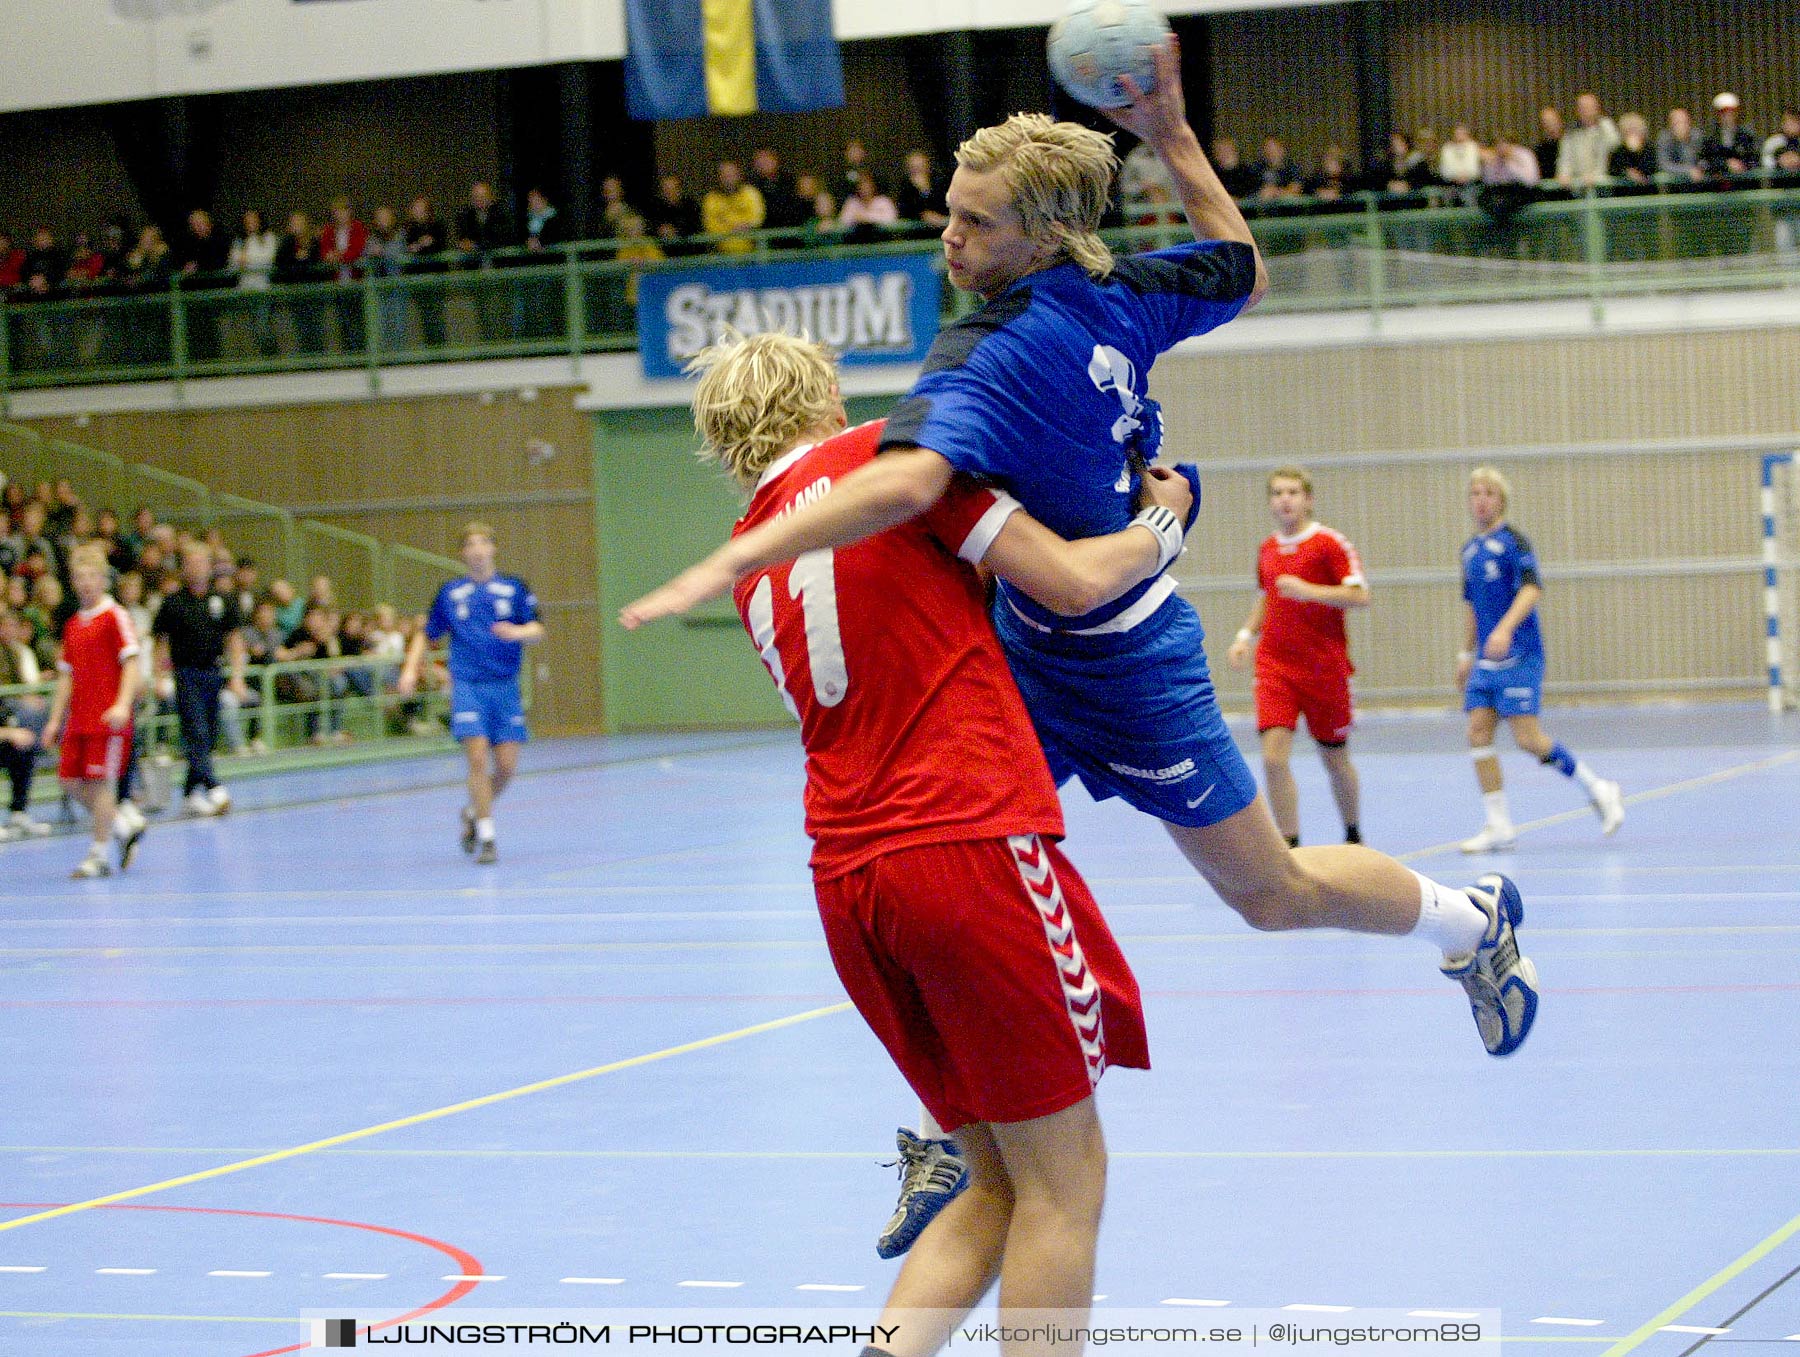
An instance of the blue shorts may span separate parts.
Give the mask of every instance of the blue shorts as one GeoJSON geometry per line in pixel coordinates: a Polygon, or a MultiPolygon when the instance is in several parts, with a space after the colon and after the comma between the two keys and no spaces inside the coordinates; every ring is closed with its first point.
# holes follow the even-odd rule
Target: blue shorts
{"type": "Polygon", "coordinates": [[[1472,670],[1465,692],[1464,712],[1485,708],[1493,709],[1502,717],[1535,716],[1540,712],[1545,660],[1538,658],[1509,660],[1502,668],[1484,668],[1479,664],[1472,670]]]}
{"type": "Polygon", "coordinates": [[[994,607],[997,630],[1058,785],[1077,775],[1095,800],[1119,797],[1135,808],[1164,821],[1196,828],[1218,823],[1251,805],[1257,794],[1257,783],[1222,719],[1206,660],[1199,618],[1185,601],[1172,597],[1151,617],[1128,632],[1087,637],[1039,632],[1018,618],[1003,598],[994,607]]]}
{"type": "Polygon", "coordinates": [[[522,743],[529,739],[518,679],[475,681],[453,678],[451,688],[451,732],[458,740],[483,736],[491,744],[522,743]]]}

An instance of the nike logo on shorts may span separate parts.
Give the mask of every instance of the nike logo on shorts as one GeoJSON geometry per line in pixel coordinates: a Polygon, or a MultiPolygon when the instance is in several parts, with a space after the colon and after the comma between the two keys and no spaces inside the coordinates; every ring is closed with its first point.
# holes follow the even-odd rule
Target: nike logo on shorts
{"type": "Polygon", "coordinates": [[[1188,809],[1192,809],[1196,808],[1207,799],[1216,788],[1216,783],[1207,788],[1199,797],[1187,800],[1186,804],[1188,809]]]}

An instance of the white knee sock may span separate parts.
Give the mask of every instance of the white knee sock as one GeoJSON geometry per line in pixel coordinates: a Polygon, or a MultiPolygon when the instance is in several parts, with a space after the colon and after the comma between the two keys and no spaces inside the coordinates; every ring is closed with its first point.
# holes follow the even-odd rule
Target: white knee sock
{"type": "Polygon", "coordinates": [[[1412,933],[1436,945],[1447,956],[1458,956],[1474,951],[1486,931],[1487,917],[1464,892],[1441,885],[1414,871],[1421,888],[1421,907],[1419,920],[1412,933]]]}
{"type": "Polygon", "coordinates": [[[1503,789],[1482,795],[1487,825],[1496,829],[1510,834],[1514,830],[1506,794],[1503,789]]]}
{"type": "Polygon", "coordinates": [[[1586,791],[1592,796],[1598,783],[1604,781],[1583,761],[1578,759],[1575,764],[1574,775],[1586,791]]]}
{"type": "Polygon", "coordinates": [[[940,1140],[946,1138],[944,1131],[925,1107],[921,1103],[919,1119],[919,1133],[922,1138],[927,1139],[940,1140]]]}

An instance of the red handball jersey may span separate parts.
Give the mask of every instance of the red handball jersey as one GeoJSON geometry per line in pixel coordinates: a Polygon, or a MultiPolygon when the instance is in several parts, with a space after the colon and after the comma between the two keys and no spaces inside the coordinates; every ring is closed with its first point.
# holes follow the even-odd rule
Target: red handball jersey
{"type": "MultiPolygon", "coordinates": [[[[986,614],[983,588],[974,569],[1018,503],[959,477],[936,506],[918,519],[846,548],[807,553],[794,562],[747,575],[733,590],[739,613],[787,704],[800,721],[807,762],[806,819],[815,877],[828,880],[902,846],[1037,833],[1060,838],[1063,831],[1060,803],[1027,712],[986,614]]],[[[835,481],[874,458],[883,425],[877,421],[784,456],[766,471],[734,535],[820,498],[835,481]]]]}
{"type": "Polygon", "coordinates": [[[76,735],[113,734],[102,718],[105,711],[118,700],[124,662],[139,653],[139,644],[128,612],[108,595],[92,608],[78,612],[65,623],[59,669],[72,675],[67,732],[76,735]]]}
{"type": "Polygon", "coordinates": [[[1291,537],[1273,533],[1260,547],[1256,582],[1265,595],[1266,610],[1256,661],[1319,677],[1346,678],[1355,671],[1349,657],[1344,610],[1324,604],[1283,598],[1275,589],[1276,579],[1287,574],[1324,587],[1365,583],[1360,560],[1354,546],[1337,531],[1314,522],[1291,537]]]}

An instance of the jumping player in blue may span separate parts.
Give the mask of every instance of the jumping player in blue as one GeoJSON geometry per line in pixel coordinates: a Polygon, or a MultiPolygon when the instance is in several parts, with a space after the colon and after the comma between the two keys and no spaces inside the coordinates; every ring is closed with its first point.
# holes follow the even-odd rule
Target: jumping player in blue
{"type": "MultiPolygon", "coordinates": [[[[958,469],[999,483],[1052,530],[1071,538],[1119,530],[1129,521],[1141,468],[1159,449],[1162,419],[1145,385],[1155,356],[1178,342],[1227,322],[1261,295],[1267,279],[1247,225],[1187,126],[1174,39],[1156,53],[1157,88],[1110,116],[1153,148],[1169,171],[1197,241],[1116,263],[1096,233],[1117,163],[1107,136],[1028,113],[978,133],[959,149],[942,239],[952,281],[984,297],[986,305],[939,336],[914,391],[893,410],[879,455],[809,506],[745,534],[623,612],[637,623],[687,609],[728,589],[743,573],[814,550],[836,548],[908,520],[934,504],[958,469]]],[[[1005,590],[994,605],[995,623],[1055,773],[1078,776],[1096,797],[1118,796],[1162,821],[1182,852],[1229,905],[1258,930],[1326,928],[1421,937],[1443,953],[1442,972],[1463,984],[1487,1051],[1507,1056],[1525,1040],[1537,1011],[1536,972],[1513,937],[1523,904],[1511,881],[1491,874],[1466,890],[1451,890],[1362,845],[1288,849],[1221,719],[1206,664],[1197,615],[1161,576],[1083,618],[1060,618],[1005,590]]]]}
{"type": "Polygon", "coordinates": [[[1467,643],[1458,657],[1458,682],[1464,686],[1470,748],[1485,808],[1485,827],[1459,846],[1466,853],[1483,853],[1512,847],[1516,837],[1493,740],[1499,720],[1505,718],[1517,746],[1582,785],[1600,819],[1603,834],[1612,835],[1626,817],[1620,784],[1603,778],[1544,731],[1539,721],[1545,657],[1536,608],[1542,592],[1535,554],[1525,536],[1505,522],[1511,487],[1498,469],[1482,466],[1469,475],[1469,509],[1476,532],[1461,550],[1467,643]]]}
{"type": "Polygon", "coordinates": [[[497,573],[494,529],[476,521],[464,528],[461,555],[469,575],[441,587],[423,626],[412,637],[397,684],[402,698],[415,693],[427,646],[448,636],[452,700],[451,732],[461,742],[468,762],[468,801],[461,812],[461,847],[483,865],[497,861],[493,805],[517,771],[519,749],[528,737],[518,678],[524,649],[545,636],[534,595],[522,579],[497,573]]]}

